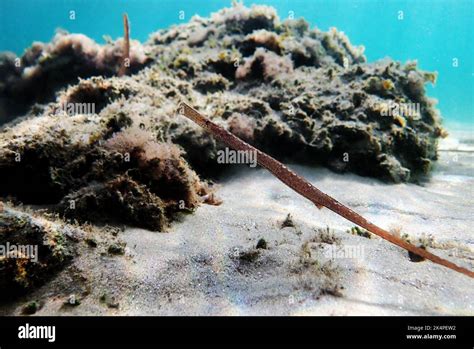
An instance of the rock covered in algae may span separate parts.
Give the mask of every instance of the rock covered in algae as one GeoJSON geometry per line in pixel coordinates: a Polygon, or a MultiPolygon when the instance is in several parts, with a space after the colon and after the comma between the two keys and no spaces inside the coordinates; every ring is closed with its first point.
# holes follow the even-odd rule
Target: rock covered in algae
{"type": "MultiPolygon", "coordinates": [[[[69,84],[77,81],[78,77],[87,77],[96,75],[111,76],[115,74],[122,60],[122,39],[101,46],[83,34],[69,34],[60,30],[54,37],[50,43],[35,42],[20,58],[11,53],[0,54],[0,122],[11,119],[15,116],[26,112],[31,104],[36,102],[41,103],[50,101],[54,96],[56,90],[69,84]]],[[[143,47],[138,41],[132,40],[131,45],[132,51],[130,57],[130,71],[135,72],[141,68],[147,61],[147,57],[143,47]]]]}
{"type": "Polygon", "coordinates": [[[362,47],[353,47],[346,36],[335,29],[325,32],[310,28],[304,20],[280,20],[273,8],[265,6],[246,7],[239,4],[212,14],[210,18],[193,17],[190,22],[155,32],[144,45],[134,42],[131,49],[133,64],[128,76],[115,77],[120,59],[120,40],[101,46],[81,35],[61,34],[49,44],[35,44],[20,59],[26,64],[19,68],[13,66],[14,56],[0,59],[0,98],[3,111],[13,116],[18,106],[31,105],[28,114],[4,126],[0,135],[0,195],[11,195],[26,203],[51,204],[68,217],[86,220],[108,218],[161,231],[177,211],[194,209],[209,192],[208,185],[197,176],[215,178],[224,167],[217,163],[217,151],[224,147],[195,125],[176,114],[177,106],[183,99],[235,134],[279,159],[323,165],[339,172],[347,171],[397,182],[416,180],[429,173],[432,163],[437,157],[437,139],[444,135],[434,101],[425,96],[425,83],[435,81],[435,74],[420,71],[414,62],[403,64],[389,59],[367,64],[362,47]],[[65,61],[74,62],[76,75],[58,79],[52,77],[70,70],[65,61]],[[32,87],[43,95],[21,94],[32,87]],[[77,106],[92,106],[93,110],[85,111],[77,106]],[[415,105],[414,109],[399,108],[400,105],[415,105]],[[69,104],[76,108],[64,110],[69,104]]]}
{"type": "Polygon", "coordinates": [[[0,288],[3,298],[38,286],[67,264],[73,256],[74,248],[70,238],[75,234],[72,230],[67,232],[64,224],[38,217],[10,208],[6,208],[1,207],[0,212],[0,244],[3,250],[0,259],[0,288]]]}
{"type": "Polygon", "coordinates": [[[54,116],[40,116],[4,131],[8,139],[0,151],[0,192],[2,196],[11,195],[26,203],[53,205],[54,209],[68,217],[82,221],[108,221],[131,224],[155,230],[163,230],[168,225],[168,217],[172,217],[176,212],[193,210],[209,192],[208,187],[189,166],[177,146],[170,142],[158,141],[152,132],[129,125],[132,121],[123,114],[105,119],[96,114],[87,116],[83,115],[72,116],[59,114],[54,116]]]}

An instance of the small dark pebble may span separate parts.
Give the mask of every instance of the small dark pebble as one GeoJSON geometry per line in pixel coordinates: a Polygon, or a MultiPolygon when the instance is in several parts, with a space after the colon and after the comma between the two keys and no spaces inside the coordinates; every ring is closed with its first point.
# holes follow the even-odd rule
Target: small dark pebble
{"type": "MultiPolygon", "coordinates": [[[[416,263],[420,262],[425,261],[425,258],[421,256],[410,251],[408,251],[409,258],[411,262],[415,262],[416,263]]],[[[417,247],[426,250],[426,247],[422,245],[417,247]]]]}
{"type": "Polygon", "coordinates": [[[85,240],[87,244],[89,247],[93,247],[93,248],[97,247],[97,243],[95,239],[91,238],[89,238],[85,240]]]}
{"type": "Polygon", "coordinates": [[[256,247],[258,249],[267,249],[267,243],[265,239],[262,238],[258,240],[256,247]]]}
{"type": "Polygon", "coordinates": [[[34,301],[32,301],[25,305],[22,309],[22,314],[26,315],[30,315],[34,314],[39,310],[40,306],[38,302],[34,301]]]}

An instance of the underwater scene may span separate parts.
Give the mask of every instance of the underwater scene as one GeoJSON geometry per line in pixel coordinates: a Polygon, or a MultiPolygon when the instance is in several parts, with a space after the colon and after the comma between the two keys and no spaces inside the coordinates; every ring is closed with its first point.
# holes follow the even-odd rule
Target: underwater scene
{"type": "Polygon", "coordinates": [[[337,316],[474,316],[474,118],[474,4],[473,0],[399,1],[352,0],[222,1],[2,0],[0,10],[0,316],[113,315],[287,316],[296,315],[337,316]]]}

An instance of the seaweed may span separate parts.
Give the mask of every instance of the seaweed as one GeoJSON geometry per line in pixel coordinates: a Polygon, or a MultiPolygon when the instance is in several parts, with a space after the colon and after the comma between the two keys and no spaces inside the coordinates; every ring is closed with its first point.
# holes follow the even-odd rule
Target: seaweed
{"type": "Polygon", "coordinates": [[[239,66],[236,71],[236,79],[245,80],[255,79],[259,80],[270,81],[283,74],[290,74],[293,70],[293,62],[287,57],[282,57],[272,52],[259,47],[255,52],[244,64],[239,66]]]}
{"type": "Polygon", "coordinates": [[[281,224],[281,229],[282,229],[286,227],[294,227],[296,226],[293,220],[293,218],[289,212],[285,219],[281,224]]]}
{"type": "Polygon", "coordinates": [[[339,272],[339,268],[333,264],[332,260],[326,261],[321,260],[320,256],[314,256],[312,252],[311,240],[307,240],[300,246],[298,259],[290,265],[290,271],[291,275],[297,275],[299,279],[298,281],[298,285],[307,291],[317,291],[318,293],[314,295],[316,299],[324,295],[329,295],[337,297],[341,297],[342,295],[341,291],[343,287],[337,283],[337,276],[339,272]]]}
{"type": "Polygon", "coordinates": [[[41,307],[40,303],[36,301],[31,301],[23,306],[21,313],[24,315],[31,315],[36,313],[41,307]]]}
{"type": "Polygon", "coordinates": [[[115,116],[102,124],[102,130],[96,135],[97,140],[88,139],[86,143],[80,138],[73,141],[67,131],[56,131],[50,135],[44,134],[42,138],[24,139],[18,137],[15,142],[2,149],[0,159],[0,194],[13,195],[25,203],[50,204],[50,209],[60,213],[66,218],[83,222],[111,222],[126,223],[163,232],[178,212],[191,212],[202,203],[219,204],[219,200],[213,196],[211,188],[197,176],[182,156],[182,152],[174,143],[157,141],[155,133],[133,126],[128,126],[128,119],[117,121],[121,116],[115,116]],[[114,129],[122,129],[114,134],[114,129]],[[17,155],[22,161],[16,161],[17,155]]]}
{"type": "Polygon", "coordinates": [[[347,232],[353,235],[355,235],[369,239],[371,239],[371,234],[367,231],[358,227],[359,226],[354,226],[347,232]]]}
{"type": "Polygon", "coordinates": [[[35,43],[21,58],[21,66],[16,68],[14,55],[0,55],[0,114],[4,113],[4,119],[19,115],[46,120],[64,102],[72,104],[91,103],[98,118],[111,123],[109,133],[101,135],[87,131],[88,118],[75,119],[85,129],[80,132],[96,140],[106,139],[119,130],[120,115],[157,132],[166,132],[163,139],[181,145],[184,150],[183,156],[198,174],[215,179],[225,167],[216,165],[217,145],[205,134],[186,124],[170,122],[168,118],[174,104],[181,100],[195,101],[215,112],[216,121],[252,144],[275,157],[313,165],[321,165],[337,172],[351,172],[392,182],[422,181],[428,175],[437,156],[437,140],[445,135],[435,101],[426,96],[425,83],[435,83],[436,74],[419,70],[415,62],[400,63],[389,59],[367,64],[362,47],[353,46],[344,34],[335,29],[325,32],[310,28],[303,19],[280,21],[274,9],[266,6],[247,7],[237,4],[231,8],[221,10],[207,18],[193,17],[189,22],[154,33],[143,45],[131,39],[128,17],[124,15],[124,37],[101,46],[83,35],[59,32],[49,44],[35,43]],[[417,104],[417,113],[406,113],[403,108],[393,109],[393,105],[417,104]],[[68,84],[73,85],[54,100],[55,93],[68,84]]]}
{"type": "Polygon", "coordinates": [[[237,3],[233,8],[221,10],[208,18],[195,17],[186,23],[157,32],[143,45],[131,39],[127,14],[123,17],[124,37],[101,46],[83,35],[60,32],[47,44],[35,43],[21,58],[21,67],[16,67],[12,55],[0,57],[0,112],[11,110],[1,106],[5,102],[33,108],[13,123],[2,126],[0,134],[0,195],[13,197],[26,204],[49,205],[70,220],[98,222],[118,221],[163,231],[179,212],[193,212],[201,203],[220,204],[206,181],[218,178],[229,166],[218,164],[217,155],[222,146],[196,125],[171,118],[177,102],[186,100],[213,113],[213,120],[238,137],[276,158],[327,167],[336,172],[351,172],[395,182],[416,181],[428,174],[437,156],[437,140],[445,135],[434,102],[425,95],[424,84],[435,82],[435,74],[419,71],[415,62],[403,64],[389,60],[366,64],[362,47],[352,46],[346,36],[334,29],[326,33],[309,27],[303,19],[281,22],[273,8],[262,6],[246,7],[237,3]],[[420,108],[415,116],[391,108],[391,103],[419,102],[420,108]],[[93,111],[75,110],[64,114],[63,105],[93,106],[93,111]],[[145,132],[147,140],[141,144],[126,141],[119,150],[119,139],[141,137],[145,132]],[[98,210],[99,214],[87,207],[97,207],[110,202],[115,210],[98,210]],[[121,71],[128,59],[131,64],[122,76],[121,71]]]}

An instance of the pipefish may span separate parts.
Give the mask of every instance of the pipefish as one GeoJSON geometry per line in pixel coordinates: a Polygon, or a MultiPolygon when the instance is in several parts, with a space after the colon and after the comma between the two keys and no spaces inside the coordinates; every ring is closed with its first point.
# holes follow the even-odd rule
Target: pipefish
{"type": "Polygon", "coordinates": [[[179,113],[185,116],[209,132],[217,139],[235,150],[239,151],[256,152],[257,156],[257,163],[269,171],[282,182],[295,191],[312,202],[320,209],[325,207],[355,224],[380,237],[404,249],[431,261],[468,276],[474,279],[474,272],[463,267],[459,266],[428,251],[418,247],[398,237],[391,234],[387,231],[370,222],[350,208],[344,205],[332,197],[321,191],[305,179],[272,157],[247,143],[213,122],[187,104],[183,102],[179,104],[179,113]]]}
{"type": "Polygon", "coordinates": [[[130,33],[128,16],[125,12],[123,15],[124,37],[122,53],[122,60],[121,65],[119,69],[118,74],[119,77],[125,75],[127,72],[128,68],[130,64],[130,33]]]}

